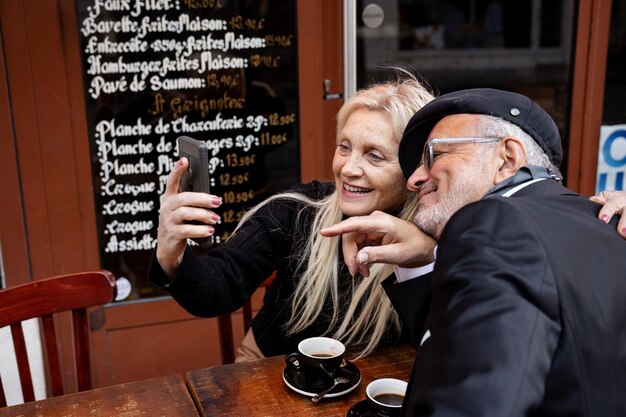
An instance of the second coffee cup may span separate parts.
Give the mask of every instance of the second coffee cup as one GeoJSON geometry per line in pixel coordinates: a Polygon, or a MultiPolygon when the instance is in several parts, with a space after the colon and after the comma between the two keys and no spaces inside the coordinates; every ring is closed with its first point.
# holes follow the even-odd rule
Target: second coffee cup
{"type": "Polygon", "coordinates": [[[375,411],[377,416],[394,417],[399,416],[408,384],[405,381],[393,378],[383,378],[372,381],[366,388],[366,399],[368,403],[375,411]]]}
{"type": "Polygon", "coordinates": [[[317,372],[320,370],[332,377],[335,372],[342,364],[345,352],[345,346],[338,340],[326,337],[313,337],[302,340],[298,345],[298,352],[287,355],[286,359],[287,365],[297,368],[304,371],[317,372]]]}

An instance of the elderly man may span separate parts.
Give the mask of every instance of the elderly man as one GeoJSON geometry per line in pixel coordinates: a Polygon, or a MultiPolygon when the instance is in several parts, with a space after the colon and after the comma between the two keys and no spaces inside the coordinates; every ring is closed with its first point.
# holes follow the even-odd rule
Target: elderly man
{"type": "MultiPolygon", "coordinates": [[[[562,156],[559,133],[551,117],[529,98],[514,93],[489,89],[472,89],[440,96],[415,114],[407,126],[400,147],[399,156],[410,190],[420,193],[420,211],[413,225],[381,213],[350,219],[323,231],[324,236],[345,233],[344,253],[350,269],[367,274],[367,263],[384,262],[413,267],[435,257],[420,250],[424,232],[439,241],[432,277],[432,301],[424,327],[421,311],[411,303],[410,281],[383,283],[401,317],[422,340],[403,407],[403,416],[626,416],[626,244],[615,232],[613,227],[597,220],[600,206],[561,186],[558,169],[562,156]],[[373,242],[383,246],[360,248],[373,242]]],[[[428,267],[417,270],[397,268],[398,281],[428,271],[428,267]]]]}

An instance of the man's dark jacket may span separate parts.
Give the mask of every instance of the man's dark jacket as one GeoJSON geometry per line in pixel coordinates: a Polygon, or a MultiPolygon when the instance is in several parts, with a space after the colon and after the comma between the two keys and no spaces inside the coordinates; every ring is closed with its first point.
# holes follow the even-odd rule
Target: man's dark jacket
{"type": "MultiPolygon", "coordinates": [[[[425,327],[432,335],[419,347],[403,410],[405,416],[473,416],[492,417],[549,416],[626,417],[626,242],[615,231],[616,223],[604,224],[596,218],[600,207],[549,179],[529,185],[510,197],[486,198],[463,208],[452,217],[441,236],[432,282],[433,297],[425,327]]],[[[415,334],[424,330],[422,312],[411,308],[411,294],[405,286],[386,283],[385,288],[404,320],[413,325],[415,334]]]]}

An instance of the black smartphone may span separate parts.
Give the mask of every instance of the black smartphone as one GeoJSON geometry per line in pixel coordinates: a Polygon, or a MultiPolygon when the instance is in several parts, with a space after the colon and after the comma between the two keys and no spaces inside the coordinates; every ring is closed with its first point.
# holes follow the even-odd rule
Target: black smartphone
{"type": "MultiPolygon", "coordinates": [[[[189,162],[188,168],[181,179],[180,186],[180,192],[186,191],[210,193],[210,184],[208,158],[208,150],[205,142],[201,141],[185,136],[180,136],[177,140],[178,149],[180,157],[186,157],[189,162]]],[[[206,248],[213,244],[213,236],[203,238],[191,239],[201,247],[206,248]]]]}

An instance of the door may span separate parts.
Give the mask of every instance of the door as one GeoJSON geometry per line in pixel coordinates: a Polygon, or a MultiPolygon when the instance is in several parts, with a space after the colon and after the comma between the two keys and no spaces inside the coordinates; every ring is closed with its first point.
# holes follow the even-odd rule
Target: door
{"type": "Polygon", "coordinates": [[[598,151],[598,165],[596,185],[596,194],[606,190],[626,190],[626,100],[623,99],[626,95],[626,0],[614,0],[612,6],[608,44],[604,84],[603,104],[598,151]]]}
{"type": "MultiPolygon", "coordinates": [[[[29,275],[28,250],[26,240],[22,200],[20,190],[20,181],[18,172],[17,153],[12,116],[11,102],[9,93],[7,75],[5,44],[6,31],[4,29],[0,34],[0,150],[0,176],[4,193],[0,206],[0,288],[27,282],[29,281],[29,275]]],[[[5,16],[5,7],[7,2],[2,1],[2,16],[5,16]]],[[[5,28],[4,22],[0,20],[0,27],[5,28]]]]}
{"type": "MultiPolygon", "coordinates": [[[[2,172],[1,185],[10,199],[3,199],[1,229],[5,268],[9,285],[62,273],[101,267],[98,216],[94,193],[93,155],[89,140],[90,129],[86,107],[79,28],[76,5],[73,0],[40,1],[34,0],[1,0],[2,45],[5,69],[2,96],[2,172]]],[[[146,297],[117,302],[91,312],[92,334],[92,361],[95,387],[181,372],[221,363],[216,320],[196,318],[188,314],[167,296],[152,294],[146,297]]],[[[300,177],[303,181],[330,178],[330,163],[334,147],[334,116],[341,103],[340,99],[324,99],[338,96],[325,95],[325,84],[333,92],[343,92],[342,78],[341,4],[337,2],[294,0],[297,7],[298,44],[297,49],[299,103],[300,177]]],[[[235,316],[235,334],[242,338],[241,321],[235,316]]],[[[188,7],[221,2],[184,2],[188,7]]],[[[262,294],[256,294],[254,304],[259,305],[262,294]]],[[[268,5],[272,2],[260,2],[258,6],[268,5]]]]}
{"type": "MultiPolygon", "coordinates": [[[[89,168],[89,162],[81,156],[86,147],[72,141],[80,129],[79,109],[74,109],[66,79],[72,75],[67,69],[62,30],[64,19],[57,2],[27,2],[3,0],[0,4],[0,22],[2,30],[2,153],[2,188],[8,190],[2,201],[1,237],[3,261],[7,285],[15,285],[48,276],[97,267],[97,259],[94,255],[93,227],[88,226],[94,214],[87,211],[89,184],[80,174],[81,166],[89,168]]],[[[69,340],[70,324],[67,317],[58,320],[63,342],[69,340]]],[[[71,346],[64,342],[61,351],[63,363],[70,364],[71,346]]],[[[68,365],[68,379],[72,380],[72,366],[68,365]]]]}

